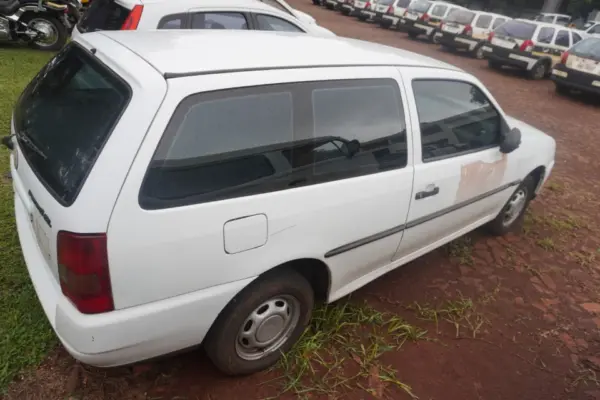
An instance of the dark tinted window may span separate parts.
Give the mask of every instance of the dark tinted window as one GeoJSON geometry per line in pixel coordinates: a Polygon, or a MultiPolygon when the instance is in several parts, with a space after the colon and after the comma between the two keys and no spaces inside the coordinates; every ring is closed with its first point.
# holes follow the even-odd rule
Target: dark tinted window
{"type": "Polygon", "coordinates": [[[441,17],[443,17],[445,14],[448,8],[448,7],[444,5],[439,4],[434,6],[431,12],[432,16],[441,17]]]}
{"type": "Polygon", "coordinates": [[[275,85],[220,91],[190,96],[179,105],[157,149],[146,176],[140,197],[140,203],[145,208],[156,209],[218,200],[275,191],[364,175],[405,167],[407,162],[406,134],[401,102],[396,82],[391,80],[373,79],[361,81],[344,81],[275,85]]]}
{"type": "Polygon", "coordinates": [[[512,20],[498,27],[495,31],[497,35],[507,36],[523,40],[532,39],[534,33],[536,28],[536,25],[527,22],[512,20]]]}
{"type": "Polygon", "coordinates": [[[120,30],[123,24],[127,18],[131,10],[118,4],[113,0],[93,0],[88,10],[83,15],[78,27],[81,32],[92,32],[98,30],[120,30]]]}
{"type": "Polygon", "coordinates": [[[499,26],[506,22],[506,19],[500,18],[496,18],[492,26],[492,29],[496,29],[499,26]]]}
{"type": "Polygon", "coordinates": [[[573,35],[573,44],[577,43],[582,40],[582,37],[578,34],[574,32],[572,33],[573,35]]]}
{"type": "Polygon", "coordinates": [[[183,14],[177,14],[175,15],[171,15],[163,17],[159,22],[157,29],[174,29],[176,30],[185,28],[185,24],[186,16],[183,14]]]}
{"type": "Polygon", "coordinates": [[[551,43],[555,33],[555,29],[551,27],[542,27],[539,32],[538,35],[538,41],[541,43],[549,44],[551,43]]]}
{"type": "Polygon", "coordinates": [[[470,24],[473,20],[476,14],[470,11],[459,9],[455,9],[449,13],[446,19],[447,22],[454,22],[465,25],[470,24]]]}
{"type": "Polygon", "coordinates": [[[61,203],[70,204],[74,201],[86,177],[130,98],[130,88],[87,52],[72,44],[59,53],[45,66],[24,91],[15,110],[14,118],[16,131],[27,137],[42,154],[24,141],[19,139],[22,152],[39,178],[61,203]]]}
{"type": "Polygon", "coordinates": [[[413,86],[421,130],[422,152],[423,161],[430,161],[462,154],[492,147],[500,143],[501,117],[480,89],[466,82],[435,80],[418,80],[413,82],[413,86]]]}
{"type": "Polygon", "coordinates": [[[431,3],[427,1],[419,1],[411,3],[408,9],[412,11],[423,13],[428,11],[431,5],[431,3]]]}
{"type": "Polygon", "coordinates": [[[600,62],[600,39],[594,38],[589,38],[580,42],[568,51],[570,54],[581,57],[592,59],[600,62]]]}
{"type": "Polygon", "coordinates": [[[289,22],[277,17],[261,14],[257,14],[256,18],[258,26],[258,30],[271,31],[299,32],[303,32],[299,27],[289,22]]]}
{"type": "Polygon", "coordinates": [[[492,21],[492,16],[488,15],[480,15],[475,24],[476,27],[480,28],[485,29],[489,28],[492,21]]]}
{"type": "Polygon", "coordinates": [[[245,17],[242,13],[228,12],[208,12],[204,13],[196,13],[192,14],[191,29],[221,29],[244,30],[249,28],[245,17]]]}
{"type": "Polygon", "coordinates": [[[564,30],[562,30],[558,32],[558,33],[555,40],[555,43],[557,46],[570,47],[570,41],[569,32],[564,30]]]}

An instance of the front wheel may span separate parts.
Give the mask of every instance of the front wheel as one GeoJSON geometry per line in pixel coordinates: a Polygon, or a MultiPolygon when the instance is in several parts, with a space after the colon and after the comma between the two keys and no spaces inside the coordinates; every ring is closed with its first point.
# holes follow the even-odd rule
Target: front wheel
{"type": "Polygon", "coordinates": [[[21,21],[27,25],[31,29],[40,33],[28,43],[33,48],[48,51],[56,51],[62,48],[65,44],[68,38],[68,31],[64,24],[54,17],[46,14],[38,14],[27,14],[21,21]]]}
{"type": "Polygon", "coordinates": [[[254,373],[268,368],[275,364],[283,354],[290,349],[303,333],[310,320],[314,301],[314,295],[311,285],[303,276],[292,270],[281,270],[266,274],[253,282],[235,297],[226,307],[213,325],[204,342],[204,347],[209,357],[218,369],[229,375],[242,375],[254,373]]]}
{"type": "Polygon", "coordinates": [[[473,57],[479,60],[485,59],[484,58],[485,56],[483,48],[483,45],[478,45],[473,52],[473,57]]]}
{"type": "Polygon", "coordinates": [[[532,177],[529,176],[523,180],[519,186],[511,196],[496,218],[488,224],[488,228],[491,233],[495,235],[500,236],[512,231],[520,225],[524,217],[528,205],[533,196],[535,188],[535,183],[532,177]]]}
{"type": "Polygon", "coordinates": [[[548,75],[549,69],[548,63],[544,61],[539,61],[541,62],[536,63],[533,67],[528,73],[528,77],[533,80],[540,80],[544,78],[548,75]]]}

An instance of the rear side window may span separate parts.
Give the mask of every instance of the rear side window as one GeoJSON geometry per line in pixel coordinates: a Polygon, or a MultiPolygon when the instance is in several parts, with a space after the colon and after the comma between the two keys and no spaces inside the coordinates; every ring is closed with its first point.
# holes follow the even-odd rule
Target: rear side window
{"type": "Polygon", "coordinates": [[[131,97],[130,89],[128,85],[86,51],[75,45],[70,45],[60,52],[45,66],[24,91],[15,110],[14,119],[16,132],[29,140],[19,140],[20,148],[32,169],[58,201],[67,206],[73,203],[87,176],[131,97]]]}
{"type": "Polygon", "coordinates": [[[243,30],[248,29],[248,24],[246,18],[243,13],[227,12],[208,12],[204,13],[193,13],[191,20],[191,29],[220,29],[243,30]]]}
{"type": "Polygon", "coordinates": [[[448,7],[444,5],[439,4],[434,6],[431,12],[432,16],[441,17],[443,17],[445,14],[448,8],[448,7]]]}
{"type": "Polygon", "coordinates": [[[497,35],[507,36],[523,40],[532,39],[534,33],[536,29],[536,25],[534,24],[521,21],[512,20],[498,27],[495,31],[497,35]]]}
{"type": "Polygon", "coordinates": [[[289,22],[277,17],[261,14],[256,14],[256,18],[258,27],[258,30],[269,31],[299,32],[304,32],[299,27],[289,22]]]}
{"type": "Polygon", "coordinates": [[[558,33],[555,40],[555,44],[558,46],[566,47],[570,47],[570,39],[569,32],[565,30],[562,30],[558,32],[558,33]]]}
{"type": "Polygon", "coordinates": [[[487,29],[489,28],[492,21],[492,16],[488,15],[480,15],[477,20],[475,24],[477,28],[487,29]]]}
{"type": "Polygon", "coordinates": [[[466,82],[437,80],[415,80],[413,86],[420,124],[423,161],[433,161],[490,148],[500,144],[500,139],[502,118],[481,90],[475,86],[466,82]]]}
{"type": "Polygon", "coordinates": [[[499,26],[505,23],[506,21],[506,19],[500,18],[496,18],[492,26],[493,31],[494,30],[499,26]]]}
{"type": "Polygon", "coordinates": [[[206,202],[283,190],[402,168],[407,164],[406,134],[403,109],[397,84],[394,80],[382,79],[359,80],[272,85],[219,91],[194,95],[187,98],[178,106],[157,149],[146,175],[140,195],[140,205],[147,209],[158,209],[206,202]]]}
{"type": "Polygon", "coordinates": [[[552,43],[552,39],[553,39],[555,33],[555,29],[551,27],[542,27],[539,32],[538,35],[538,42],[548,44],[552,43]]]}
{"type": "Polygon", "coordinates": [[[92,32],[98,30],[120,30],[128,16],[131,10],[125,7],[120,5],[113,0],[93,0],[89,8],[84,14],[78,26],[81,32],[92,32]]]}

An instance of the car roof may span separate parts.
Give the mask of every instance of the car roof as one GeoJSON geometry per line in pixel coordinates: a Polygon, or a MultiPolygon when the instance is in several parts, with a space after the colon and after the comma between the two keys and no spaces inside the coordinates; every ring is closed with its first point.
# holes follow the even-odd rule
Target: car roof
{"type": "Polygon", "coordinates": [[[282,32],[222,30],[150,30],[146,31],[99,31],[82,35],[77,40],[88,43],[89,48],[100,45],[106,45],[106,38],[118,43],[138,55],[166,77],[170,77],[250,70],[281,69],[310,67],[357,66],[418,66],[458,70],[457,68],[438,60],[396,48],[359,40],[335,37],[319,37],[301,33],[282,32]]]}
{"type": "Polygon", "coordinates": [[[517,21],[530,23],[534,25],[536,25],[540,27],[551,27],[556,29],[561,28],[561,29],[575,32],[578,30],[571,28],[567,27],[563,25],[550,23],[546,22],[536,21],[526,19],[518,18],[513,20],[513,21],[517,21]]]}

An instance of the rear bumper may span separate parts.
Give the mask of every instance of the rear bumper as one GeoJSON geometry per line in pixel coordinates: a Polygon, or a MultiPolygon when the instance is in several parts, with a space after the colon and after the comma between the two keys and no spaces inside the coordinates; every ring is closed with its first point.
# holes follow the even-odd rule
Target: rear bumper
{"type": "Polygon", "coordinates": [[[377,20],[381,26],[387,27],[396,26],[400,18],[395,16],[384,14],[382,14],[380,18],[380,19],[377,20]]]}
{"type": "MultiPolygon", "coordinates": [[[[56,279],[47,267],[28,222],[28,214],[19,196],[15,194],[15,211],[18,234],[27,269],[39,300],[50,323],[63,345],[73,357],[87,364],[102,367],[108,367],[128,364],[170,353],[200,344],[219,313],[236,294],[253,279],[249,279],[230,283],[143,305],[102,314],[90,315],[81,314],[63,295],[56,279]]],[[[17,171],[12,170],[14,177],[17,171]]]]}
{"type": "Polygon", "coordinates": [[[539,58],[530,53],[523,52],[519,50],[507,49],[492,45],[491,43],[485,43],[482,48],[486,58],[503,64],[526,70],[531,70],[536,63],[538,62],[539,58]]]}
{"type": "Polygon", "coordinates": [[[566,68],[563,64],[557,64],[552,70],[550,78],[558,85],[572,89],[581,91],[593,94],[600,95],[600,77],[598,76],[575,70],[566,68]]]}
{"type": "Polygon", "coordinates": [[[354,7],[352,5],[346,4],[339,4],[338,9],[341,13],[348,15],[353,15],[353,14],[355,11],[354,7]]]}
{"type": "Polygon", "coordinates": [[[413,21],[402,17],[398,20],[397,29],[404,32],[418,34],[424,34],[429,35],[433,33],[436,27],[427,24],[421,21],[413,21]]]}
{"type": "Polygon", "coordinates": [[[357,17],[369,20],[375,20],[377,13],[373,11],[361,9],[357,9],[355,14],[357,17]]]}
{"type": "Polygon", "coordinates": [[[458,49],[463,49],[471,51],[474,51],[480,42],[472,37],[460,34],[451,34],[444,32],[440,32],[442,33],[438,33],[438,39],[442,45],[458,49]]]}

